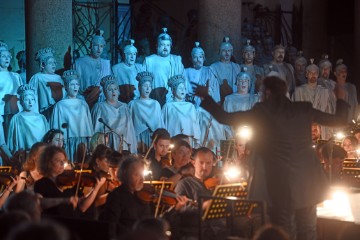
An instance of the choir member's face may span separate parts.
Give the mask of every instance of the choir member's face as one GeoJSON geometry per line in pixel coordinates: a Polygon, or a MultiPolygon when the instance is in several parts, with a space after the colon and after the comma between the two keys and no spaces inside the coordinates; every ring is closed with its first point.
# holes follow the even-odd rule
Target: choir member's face
{"type": "Polygon", "coordinates": [[[124,56],[125,54],[125,63],[129,66],[130,66],[134,65],[136,60],[137,52],[134,48],[129,48],[125,51],[124,56]]]}
{"type": "Polygon", "coordinates": [[[56,133],[53,138],[51,142],[49,143],[52,145],[62,148],[64,143],[64,136],[60,133],[56,133]]]}
{"type": "Polygon", "coordinates": [[[107,173],[109,170],[109,162],[107,158],[106,157],[104,158],[97,158],[96,161],[97,166],[99,170],[107,173]]]}
{"type": "Polygon", "coordinates": [[[51,175],[55,177],[59,175],[64,172],[64,164],[67,162],[66,157],[62,152],[57,152],[51,160],[51,175]]]}
{"type": "Polygon", "coordinates": [[[56,58],[51,57],[47,59],[45,64],[44,66],[44,70],[43,72],[47,74],[51,74],[55,73],[56,68],[57,64],[57,63],[55,59],[56,58]]]}
{"type": "Polygon", "coordinates": [[[166,57],[170,55],[171,49],[171,41],[169,40],[161,40],[158,42],[158,46],[157,51],[158,55],[163,56],[161,57],[166,57]]]}
{"type": "Polygon", "coordinates": [[[213,162],[213,156],[210,152],[202,153],[204,152],[199,152],[196,156],[194,165],[195,169],[195,177],[196,177],[201,180],[208,178],[212,170],[213,162]]]}
{"type": "Polygon", "coordinates": [[[99,42],[93,42],[92,45],[91,50],[91,54],[93,58],[100,58],[102,53],[103,53],[104,47],[103,43],[99,42]]]}
{"type": "Polygon", "coordinates": [[[347,69],[345,68],[341,68],[337,70],[336,69],[335,75],[337,80],[339,80],[345,82],[347,77],[347,69]]]}
{"type": "Polygon", "coordinates": [[[302,61],[297,61],[299,62],[295,62],[295,72],[299,74],[305,74],[306,64],[306,62],[302,61]]]}
{"type": "Polygon", "coordinates": [[[148,81],[147,81],[143,83],[140,89],[140,93],[142,98],[149,98],[150,94],[152,90],[152,87],[150,82],[148,81]]]}
{"type": "Polygon", "coordinates": [[[249,79],[246,77],[241,77],[237,79],[237,87],[238,93],[245,94],[247,94],[249,90],[249,79]]]}
{"type": "Polygon", "coordinates": [[[285,50],[281,48],[276,49],[273,53],[273,58],[276,63],[282,63],[284,59],[285,55],[285,50]]]}
{"type": "Polygon", "coordinates": [[[68,84],[67,91],[67,95],[71,98],[75,98],[77,95],[79,90],[80,84],[79,86],[79,81],[76,79],[71,80],[68,84]]]}
{"type": "Polygon", "coordinates": [[[166,139],[159,139],[155,144],[154,142],[154,147],[156,154],[161,156],[162,157],[166,156],[167,152],[168,154],[170,144],[170,140],[166,139]]]}
{"type": "Polygon", "coordinates": [[[138,164],[134,164],[129,170],[128,179],[128,187],[130,190],[131,191],[139,191],[143,188],[144,182],[144,168],[143,164],[139,163],[136,163],[138,164]]]}
{"type": "Polygon", "coordinates": [[[324,79],[329,79],[330,76],[331,66],[324,66],[320,68],[321,77],[324,79]]]}
{"type": "Polygon", "coordinates": [[[107,87],[106,91],[105,96],[107,100],[107,101],[114,102],[118,101],[119,93],[119,87],[117,85],[113,84],[109,84],[107,87]]]}
{"type": "Polygon", "coordinates": [[[254,60],[255,54],[255,52],[253,51],[246,51],[243,53],[243,57],[245,64],[252,64],[254,60]]]}
{"type": "Polygon", "coordinates": [[[200,52],[194,52],[196,53],[192,54],[192,60],[193,66],[195,69],[199,69],[203,66],[205,58],[204,59],[204,54],[200,52]]]}
{"type": "Polygon", "coordinates": [[[316,83],[319,75],[319,72],[316,70],[308,70],[306,74],[306,76],[308,80],[309,83],[316,83]]]}
{"type": "Polygon", "coordinates": [[[180,83],[177,87],[175,93],[175,98],[178,100],[184,100],[186,95],[186,88],[184,83],[180,83]]]}
{"type": "Polygon", "coordinates": [[[220,57],[221,61],[228,62],[230,62],[232,54],[233,54],[233,47],[229,45],[225,45],[227,46],[223,46],[220,50],[220,57]]]}
{"type": "Polygon", "coordinates": [[[22,104],[23,110],[29,112],[33,110],[33,106],[35,105],[35,96],[32,94],[26,94],[23,99],[22,102],[22,104]]]}
{"type": "Polygon", "coordinates": [[[4,69],[7,69],[9,67],[11,59],[12,58],[10,52],[8,50],[4,50],[0,52],[0,67],[4,69]]]}

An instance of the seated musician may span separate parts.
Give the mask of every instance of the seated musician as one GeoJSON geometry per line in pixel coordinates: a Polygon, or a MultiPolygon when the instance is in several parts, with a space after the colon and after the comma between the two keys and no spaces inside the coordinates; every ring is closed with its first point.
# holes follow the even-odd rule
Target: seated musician
{"type": "MultiPolygon", "coordinates": [[[[211,150],[205,147],[201,147],[195,152],[194,157],[194,161],[195,175],[181,179],[175,187],[175,191],[177,195],[183,195],[190,199],[194,200],[198,200],[199,196],[210,196],[213,194],[207,188],[204,183],[205,180],[210,177],[212,172],[213,168],[214,155],[211,150]]],[[[215,220],[207,223],[203,230],[204,239],[221,239],[226,236],[226,231],[224,226],[224,222],[220,220],[215,220]]],[[[191,206],[186,209],[194,213],[194,218],[197,218],[198,211],[196,207],[191,206]]],[[[205,210],[209,205],[210,201],[205,201],[202,207],[205,210]]],[[[196,236],[198,230],[193,234],[196,236]]]]}
{"type": "Polygon", "coordinates": [[[150,152],[148,158],[150,162],[149,170],[152,172],[152,180],[159,180],[161,176],[161,171],[163,166],[165,162],[169,162],[168,155],[169,148],[170,144],[170,136],[169,132],[165,129],[163,128],[159,128],[153,133],[152,138],[153,144],[153,148],[150,152]]]}
{"type": "Polygon", "coordinates": [[[186,176],[193,176],[194,174],[194,168],[192,163],[191,162],[191,148],[188,142],[181,140],[179,140],[174,143],[174,146],[171,152],[172,161],[171,165],[166,166],[162,169],[161,174],[161,179],[163,179],[170,182],[173,182],[174,187],[175,186],[179,180],[186,176]]]}
{"type": "MultiPolygon", "coordinates": [[[[118,177],[122,184],[113,191],[109,193],[101,219],[107,221],[116,222],[118,226],[118,233],[123,233],[130,230],[134,223],[138,220],[145,217],[151,217],[153,214],[150,204],[142,201],[136,193],[143,189],[144,183],[144,179],[143,175],[144,169],[144,162],[141,160],[132,156],[128,156],[121,164],[118,173],[118,177]]],[[[178,202],[174,209],[181,209],[187,201],[187,197],[177,197],[178,202]]]]}
{"type": "Polygon", "coordinates": [[[105,178],[104,178],[96,183],[94,189],[91,194],[79,200],[75,193],[77,192],[75,188],[64,190],[58,187],[56,180],[58,176],[64,172],[64,165],[66,161],[66,154],[64,150],[56,146],[47,146],[44,150],[40,158],[38,163],[38,167],[39,171],[44,177],[39,180],[35,182],[34,189],[35,193],[41,194],[43,198],[54,198],[58,199],[58,203],[63,203],[68,205],[56,205],[43,211],[43,214],[50,215],[73,216],[73,210],[78,206],[79,210],[83,212],[87,210],[93,202],[98,191],[105,181],[105,178]]]}
{"type": "Polygon", "coordinates": [[[20,178],[16,186],[16,192],[19,192],[25,189],[29,189],[29,190],[33,191],[35,181],[39,180],[43,177],[39,172],[37,167],[40,156],[43,151],[47,145],[48,144],[41,142],[39,142],[34,144],[31,148],[27,158],[22,167],[23,171],[19,174],[20,178]]]}

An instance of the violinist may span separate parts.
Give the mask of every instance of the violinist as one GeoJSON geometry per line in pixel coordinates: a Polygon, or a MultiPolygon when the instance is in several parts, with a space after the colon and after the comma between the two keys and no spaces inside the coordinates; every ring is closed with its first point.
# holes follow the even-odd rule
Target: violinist
{"type": "Polygon", "coordinates": [[[63,190],[58,187],[56,183],[56,178],[64,172],[64,165],[67,161],[65,152],[63,149],[56,146],[47,146],[44,150],[40,157],[38,164],[38,170],[44,177],[35,182],[34,189],[35,193],[41,194],[43,198],[56,198],[60,200],[59,202],[64,204],[53,207],[47,209],[42,212],[46,215],[50,215],[73,216],[73,210],[77,207],[82,212],[86,211],[93,202],[98,191],[101,186],[105,181],[105,179],[102,181],[97,181],[97,182],[92,193],[86,197],[84,197],[79,200],[78,196],[75,196],[77,190],[74,188],[63,190]]]}
{"type": "Polygon", "coordinates": [[[179,140],[175,142],[174,141],[174,146],[171,153],[172,160],[172,164],[170,166],[166,166],[162,169],[161,174],[161,179],[164,180],[172,182],[175,186],[179,180],[186,176],[193,176],[194,174],[194,168],[192,163],[191,162],[191,148],[188,142],[187,142],[183,140],[179,140]]]}
{"type": "Polygon", "coordinates": [[[29,190],[33,191],[35,181],[40,180],[43,176],[39,172],[37,167],[39,158],[41,154],[47,145],[48,144],[41,142],[39,142],[34,144],[31,148],[27,158],[23,165],[23,171],[19,174],[20,178],[16,186],[16,192],[19,192],[25,189],[29,189],[29,190]]]}
{"type": "Polygon", "coordinates": [[[165,129],[161,128],[159,128],[153,133],[152,138],[153,144],[154,146],[149,155],[148,158],[150,161],[150,165],[149,169],[152,173],[152,180],[159,180],[161,175],[161,171],[163,167],[163,165],[169,164],[169,159],[167,158],[170,145],[170,136],[169,132],[165,129]]]}
{"type": "MultiPolygon", "coordinates": [[[[194,161],[195,175],[181,179],[175,187],[175,191],[177,195],[184,195],[189,199],[198,200],[198,196],[211,196],[212,193],[205,186],[204,182],[211,174],[213,166],[214,156],[213,152],[209,149],[205,147],[200,147],[194,154],[194,161]]],[[[206,223],[203,229],[203,233],[204,239],[224,239],[219,237],[221,236],[224,237],[225,233],[224,231],[225,226],[224,221],[214,220],[206,223]]],[[[198,215],[198,210],[196,206],[188,206],[185,210],[191,214],[192,212],[194,220],[198,215]]],[[[210,201],[205,201],[201,207],[205,210],[209,205],[210,201]]],[[[192,234],[197,237],[197,228],[192,234]]],[[[195,221],[194,224],[198,224],[195,221]]]]}
{"type": "MultiPolygon", "coordinates": [[[[98,211],[99,211],[98,207],[105,204],[106,198],[109,192],[113,190],[113,186],[110,184],[111,180],[111,176],[109,172],[110,167],[109,162],[113,151],[108,147],[103,144],[98,144],[92,154],[89,164],[89,169],[92,169],[92,174],[96,176],[97,179],[101,179],[104,183],[99,189],[95,197],[94,206],[95,216],[94,214],[95,219],[98,218],[98,211]]],[[[92,211],[89,209],[90,213],[92,211]]]]}
{"type": "Polygon", "coordinates": [[[12,193],[13,191],[13,189],[18,182],[20,178],[17,176],[15,177],[11,177],[11,181],[5,188],[1,194],[0,192],[0,209],[1,209],[8,198],[12,193]]]}
{"type": "MultiPolygon", "coordinates": [[[[147,217],[152,217],[153,213],[151,204],[143,202],[136,193],[143,189],[144,183],[144,178],[143,174],[144,170],[144,162],[136,157],[130,156],[124,159],[120,166],[118,173],[118,177],[122,184],[113,191],[109,193],[101,219],[112,222],[116,222],[118,226],[118,233],[123,233],[130,230],[137,220],[147,217]]],[[[177,203],[175,207],[176,211],[180,209],[187,203],[187,197],[177,197],[177,203]]]]}

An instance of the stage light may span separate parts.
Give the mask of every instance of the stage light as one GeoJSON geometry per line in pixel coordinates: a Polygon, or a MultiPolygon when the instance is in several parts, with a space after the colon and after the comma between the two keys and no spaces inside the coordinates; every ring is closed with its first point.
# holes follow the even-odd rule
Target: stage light
{"type": "Polygon", "coordinates": [[[229,166],[224,172],[224,176],[229,180],[234,180],[239,178],[241,174],[241,172],[239,168],[235,166],[229,166]]]}
{"type": "Polygon", "coordinates": [[[336,134],[334,135],[336,140],[338,141],[342,141],[345,137],[345,134],[342,132],[336,132],[338,133],[334,133],[336,134]]]}
{"type": "Polygon", "coordinates": [[[246,126],[241,126],[243,127],[240,127],[237,133],[237,136],[244,139],[248,140],[251,139],[252,135],[252,129],[250,127],[246,126]]]}
{"type": "Polygon", "coordinates": [[[144,169],[143,174],[144,178],[145,177],[152,175],[152,171],[147,169],[144,169]]]}

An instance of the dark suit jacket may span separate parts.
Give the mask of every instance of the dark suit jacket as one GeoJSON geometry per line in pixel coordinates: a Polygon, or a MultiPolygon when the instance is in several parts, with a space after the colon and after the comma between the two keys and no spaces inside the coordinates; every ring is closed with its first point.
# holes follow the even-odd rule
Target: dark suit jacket
{"type": "Polygon", "coordinates": [[[234,126],[247,125],[252,127],[253,131],[253,135],[252,144],[254,152],[253,164],[254,168],[252,172],[253,180],[250,184],[250,193],[256,193],[257,190],[267,190],[267,196],[259,197],[255,200],[267,200],[270,205],[274,207],[279,206],[290,207],[296,209],[313,205],[323,200],[324,195],[328,184],[320,163],[312,146],[311,131],[311,126],[312,122],[316,122],[322,125],[331,126],[341,126],[347,123],[347,115],[348,107],[347,103],[341,100],[337,100],[337,107],[335,115],[325,113],[317,110],[312,107],[311,103],[305,102],[292,102],[285,97],[277,97],[257,104],[249,111],[231,113],[227,113],[208,96],[202,102],[201,106],[212,114],[221,123],[234,126]],[[262,177],[264,181],[259,181],[262,177]]]}

